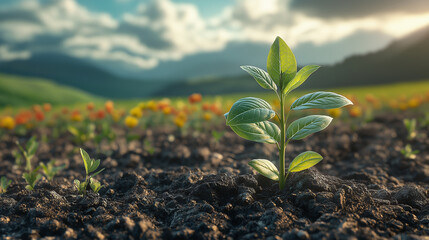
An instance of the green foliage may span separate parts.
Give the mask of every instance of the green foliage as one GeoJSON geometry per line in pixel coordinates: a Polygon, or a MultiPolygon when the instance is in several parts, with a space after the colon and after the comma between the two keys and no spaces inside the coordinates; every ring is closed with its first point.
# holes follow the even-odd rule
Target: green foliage
{"type": "Polygon", "coordinates": [[[407,139],[410,140],[414,139],[417,135],[417,131],[416,130],[417,126],[417,122],[415,118],[411,119],[404,119],[403,121],[406,128],[408,132],[407,139]]]}
{"type": "Polygon", "coordinates": [[[105,186],[101,185],[101,183],[95,179],[91,178],[90,181],[90,186],[94,193],[98,193],[102,187],[103,187],[105,186]]]}
{"type": "Polygon", "coordinates": [[[95,125],[91,123],[92,124],[86,124],[82,127],[79,128],[74,126],[69,125],[67,128],[70,134],[71,133],[72,134],[74,138],[73,140],[76,144],[81,145],[87,141],[91,140],[95,138],[95,125]]]}
{"type": "Polygon", "coordinates": [[[55,166],[55,159],[52,159],[49,163],[45,165],[44,163],[40,163],[40,167],[42,168],[43,175],[44,174],[49,181],[52,181],[55,175],[57,174],[66,167],[65,165],[57,166],[55,166]]]}
{"type": "Polygon", "coordinates": [[[212,137],[214,138],[217,143],[218,143],[223,136],[224,136],[225,132],[226,131],[219,131],[221,132],[214,130],[212,130],[211,133],[212,137]]]}
{"type": "Polygon", "coordinates": [[[7,189],[11,183],[12,181],[7,179],[5,176],[2,176],[0,180],[0,194],[6,193],[7,189]]]}
{"type": "Polygon", "coordinates": [[[42,175],[38,173],[39,169],[39,167],[36,168],[28,172],[24,173],[23,172],[23,177],[25,180],[27,184],[27,185],[25,188],[30,191],[32,191],[34,188],[36,184],[40,179],[42,176],[42,175]]]}
{"type": "Polygon", "coordinates": [[[149,154],[153,155],[155,152],[155,148],[153,146],[151,141],[147,139],[146,138],[143,142],[144,151],[145,149],[149,154]]]}
{"type": "MultiPolygon", "coordinates": [[[[25,150],[17,140],[16,143],[18,147],[21,152],[21,154],[24,158],[26,161],[26,169],[27,171],[31,171],[32,169],[31,161],[37,151],[39,144],[37,141],[35,136],[34,136],[26,143],[25,150]]],[[[19,158],[18,154],[17,152],[17,156],[14,157],[19,158]]]]}
{"type": "Polygon", "coordinates": [[[418,156],[415,155],[419,153],[419,151],[417,150],[412,150],[412,148],[410,144],[407,144],[404,148],[400,150],[401,154],[405,157],[403,158],[410,159],[414,159],[418,156]]]}
{"type": "Polygon", "coordinates": [[[262,175],[275,181],[279,181],[280,190],[284,188],[287,177],[291,172],[298,172],[309,168],[315,165],[324,158],[316,152],[308,151],[300,154],[290,163],[287,174],[285,174],[285,150],[288,143],[292,140],[300,140],[310,135],[326,128],[332,120],[332,117],[321,115],[312,115],[304,117],[294,121],[287,128],[287,121],[289,114],[292,110],[301,110],[314,108],[321,109],[329,109],[342,107],[352,104],[350,100],[338,94],[329,92],[318,92],[307,94],[298,99],[291,105],[290,110],[286,116],[285,102],[289,93],[301,85],[311,75],[320,67],[315,65],[305,66],[297,74],[297,65],[295,57],[290,49],[287,45],[281,38],[277,37],[270,49],[267,61],[267,67],[268,73],[261,69],[250,66],[242,66],[241,68],[250,74],[258,83],[262,88],[274,90],[280,102],[280,113],[276,113],[268,103],[261,99],[253,97],[246,97],[239,100],[233,104],[229,113],[225,113],[226,123],[237,135],[248,140],[266,143],[277,144],[279,151],[279,170],[270,160],[260,159],[255,159],[249,162],[249,165],[262,175]],[[277,115],[280,125],[268,121],[277,115]]]}
{"type": "Polygon", "coordinates": [[[100,160],[91,159],[87,152],[83,149],[81,147],[80,151],[84,164],[86,176],[84,182],[80,182],[79,180],[74,180],[75,187],[77,188],[79,196],[80,195],[86,195],[86,190],[89,184],[91,188],[95,192],[93,188],[98,189],[97,192],[99,191],[102,186],[101,186],[95,182],[92,185],[93,178],[93,177],[97,175],[104,170],[104,168],[100,170],[97,171],[97,167],[98,168],[100,164],[100,160]],[[91,186],[94,185],[94,188],[91,186]]]}

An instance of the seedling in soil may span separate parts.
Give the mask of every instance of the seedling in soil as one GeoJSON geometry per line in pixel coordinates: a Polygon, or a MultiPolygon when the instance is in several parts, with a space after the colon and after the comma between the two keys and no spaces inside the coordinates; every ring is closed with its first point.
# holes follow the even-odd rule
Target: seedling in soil
{"type": "Polygon", "coordinates": [[[408,132],[407,139],[410,140],[414,139],[417,135],[416,127],[417,123],[416,119],[412,118],[414,119],[404,119],[403,121],[406,128],[408,132]]]}
{"type": "Polygon", "coordinates": [[[404,158],[409,159],[414,159],[416,158],[416,154],[420,153],[419,152],[418,150],[412,150],[412,148],[410,144],[408,144],[400,151],[401,153],[404,157],[404,158]]]}
{"type": "Polygon", "coordinates": [[[90,181],[90,186],[94,193],[98,193],[101,188],[104,187],[104,186],[100,184],[100,182],[95,179],[91,178],[90,181]]]}
{"type": "Polygon", "coordinates": [[[353,104],[350,100],[338,94],[330,92],[316,92],[307,94],[294,101],[290,107],[290,111],[286,113],[285,108],[286,99],[290,92],[298,87],[314,72],[320,67],[313,65],[306,66],[297,72],[297,65],[294,54],[283,40],[278,36],[272,45],[268,55],[267,64],[267,72],[256,67],[248,66],[242,66],[241,68],[250,74],[259,84],[262,88],[274,90],[280,102],[280,113],[276,113],[268,103],[262,99],[251,97],[243,98],[234,103],[229,112],[225,114],[226,120],[226,124],[238,135],[248,140],[265,143],[276,144],[279,151],[279,170],[270,160],[260,159],[254,159],[248,164],[261,174],[266,177],[279,182],[279,189],[284,189],[286,179],[291,172],[298,172],[309,168],[315,165],[323,159],[321,155],[315,152],[311,151],[304,152],[298,155],[290,164],[286,175],[285,170],[285,152],[287,144],[292,140],[300,140],[312,134],[320,131],[326,128],[330,124],[332,117],[321,115],[312,115],[301,118],[288,125],[287,120],[291,111],[311,109],[333,109],[342,107],[353,104]],[[280,126],[268,121],[277,115],[279,120],[280,126]]]}
{"type": "Polygon", "coordinates": [[[42,175],[38,173],[40,167],[38,167],[28,172],[23,174],[23,178],[24,178],[27,184],[27,185],[25,188],[30,191],[32,191],[34,188],[36,184],[42,176],[42,175]]]}
{"type": "Polygon", "coordinates": [[[151,155],[153,155],[155,152],[155,148],[153,146],[152,142],[150,140],[146,139],[145,139],[143,143],[144,149],[145,150],[151,155]]]}
{"type": "Polygon", "coordinates": [[[50,162],[45,165],[44,163],[40,163],[40,167],[42,168],[43,175],[44,174],[49,181],[52,181],[55,175],[57,174],[66,167],[66,165],[56,166],[55,165],[55,159],[52,159],[50,162]]]}
{"type": "Polygon", "coordinates": [[[80,182],[79,180],[74,180],[75,187],[76,187],[79,193],[79,195],[86,195],[86,191],[89,184],[90,186],[91,180],[92,178],[97,175],[104,170],[104,168],[98,171],[96,171],[100,164],[100,160],[95,160],[90,158],[87,152],[81,148],[80,151],[84,163],[86,175],[85,180],[84,182],[80,182]]]}
{"type": "MultiPolygon", "coordinates": [[[[26,170],[30,172],[32,171],[31,161],[35,154],[37,150],[39,145],[35,137],[32,137],[27,143],[24,149],[17,140],[16,143],[21,152],[21,154],[24,158],[26,162],[26,170]]],[[[14,157],[17,159],[18,157],[18,155],[14,157]]]]}
{"type": "Polygon", "coordinates": [[[215,140],[216,143],[218,143],[223,136],[225,132],[223,131],[219,131],[219,132],[215,130],[212,130],[211,132],[212,136],[215,140]]]}
{"type": "Polygon", "coordinates": [[[0,180],[0,194],[6,193],[7,189],[11,183],[12,181],[7,179],[5,176],[2,176],[0,180]]]}

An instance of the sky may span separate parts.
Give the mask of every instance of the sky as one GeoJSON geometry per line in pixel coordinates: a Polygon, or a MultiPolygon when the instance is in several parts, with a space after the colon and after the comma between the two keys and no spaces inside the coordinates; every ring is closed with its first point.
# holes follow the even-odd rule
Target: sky
{"type": "MultiPolygon", "coordinates": [[[[1,0],[0,5],[0,62],[29,59],[36,54],[51,53],[63,54],[90,61],[121,75],[148,76],[161,75],[166,78],[172,77],[182,74],[185,78],[194,76],[183,71],[191,71],[197,62],[221,66],[223,61],[238,64],[243,61],[263,65],[270,45],[277,35],[282,37],[295,53],[300,65],[312,63],[325,64],[334,64],[353,54],[362,54],[383,48],[392,41],[403,37],[429,24],[429,3],[425,0],[362,0],[356,1],[330,0],[134,0],[1,0]],[[171,68],[171,74],[166,70],[167,66],[171,68]]],[[[201,75],[222,71],[222,68],[207,66],[208,71],[201,71],[201,75]]]]}

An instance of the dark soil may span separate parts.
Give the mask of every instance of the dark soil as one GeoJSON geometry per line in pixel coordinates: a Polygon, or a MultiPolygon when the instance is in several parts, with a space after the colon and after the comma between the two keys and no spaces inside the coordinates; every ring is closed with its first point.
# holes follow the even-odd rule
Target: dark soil
{"type": "Polygon", "coordinates": [[[184,138],[169,129],[142,132],[142,139],[126,144],[124,140],[112,145],[104,144],[102,154],[96,154],[94,145],[89,144],[84,147],[91,156],[97,156],[106,170],[96,177],[106,186],[97,194],[91,193],[85,197],[79,196],[72,183],[74,179],[84,180],[84,166],[76,147],[65,136],[50,144],[42,143],[38,153],[38,161],[46,162],[56,157],[58,164],[67,164],[67,168],[56,177],[52,183],[43,178],[31,193],[25,189],[25,183],[21,177],[22,169],[14,167],[14,160],[11,154],[17,136],[11,136],[0,144],[0,176],[6,176],[14,181],[6,193],[0,196],[0,239],[22,239],[41,238],[51,236],[62,239],[429,239],[429,129],[422,129],[415,140],[408,141],[401,117],[386,115],[352,130],[349,124],[337,122],[326,130],[301,141],[292,142],[287,148],[287,162],[302,151],[311,150],[321,153],[325,159],[314,168],[291,175],[285,191],[279,191],[277,183],[254,173],[246,163],[254,158],[278,159],[276,146],[245,141],[228,130],[218,143],[207,133],[193,134],[184,138]],[[415,160],[405,159],[399,152],[407,143],[420,152],[415,160]],[[153,143],[154,152],[142,144],[143,140],[153,143]]]}

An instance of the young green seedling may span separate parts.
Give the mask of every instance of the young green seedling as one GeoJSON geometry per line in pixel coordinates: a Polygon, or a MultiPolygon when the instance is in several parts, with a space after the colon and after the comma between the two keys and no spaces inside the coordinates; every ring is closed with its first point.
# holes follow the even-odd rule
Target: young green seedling
{"type": "Polygon", "coordinates": [[[12,181],[7,179],[5,176],[2,176],[0,180],[0,194],[6,193],[7,189],[11,183],[12,181]]]}
{"type": "Polygon", "coordinates": [[[52,181],[55,175],[65,168],[66,166],[67,165],[55,166],[55,159],[52,159],[50,162],[45,165],[44,163],[40,163],[40,167],[42,168],[43,175],[44,174],[49,181],[52,181]]]}
{"type": "Polygon", "coordinates": [[[408,132],[407,139],[410,140],[414,139],[417,135],[417,133],[416,129],[417,123],[416,119],[412,118],[414,119],[404,119],[403,121],[406,128],[408,132]]]}
{"type": "MultiPolygon", "coordinates": [[[[31,172],[32,168],[31,161],[35,154],[37,150],[39,145],[35,137],[33,136],[27,143],[25,149],[22,147],[18,141],[16,141],[16,143],[21,152],[21,154],[24,158],[26,162],[26,170],[30,172],[31,172]]],[[[17,155],[14,157],[18,158],[19,157],[18,152],[17,155]]]]}
{"type": "Polygon", "coordinates": [[[298,87],[314,72],[320,67],[313,65],[306,66],[297,72],[297,65],[294,54],[283,40],[278,36],[272,45],[268,55],[267,64],[267,72],[256,67],[248,66],[242,66],[241,68],[250,74],[258,83],[262,88],[274,90],[280,102],[280,113],[275,112],[267,102],[259,98],[249,97],[243,98],[234,103],[229,112],[225,114],[226,120],[226,124],[238,135],[248,140],[265,143],[276,144],[279,151],[279,170],[270,160],[260,159],[254,159],[248,164],[261,174],[266,177],[279,182],[279,188],[284,189],[286,179],[291,172],[298,172],[309,168],[315,165],[323,159],[321,155],[315,152],[309,151],[300,154],[290,163],[286,175],[285,170],[285,152],[287,144],[293,140],[301,140],[313,133],[318,132],[326,128],[331,123],[332,117],[321,115],[311,115],[297,120],[288,125],[287,120],[291,111],[310,109],[331,109],[340,108],[353,103],[345,97],[335,93],[329,92],[316,92],[304,95],[293,102],[290,107],[290,111],[286,112],[285,108],[286,98],[292,91],[298,87]],[[277,115],[281,126],[279,126],[269,120],[277,115]]]}
{"type": "Polygon", "coordinates": [[[98,171],[96,171],[100,164],[100,160],[95,160],[90,158],[87,152],[81,148],[80,150],[82,158],[84,162],[86,177],[84,182],[80,182],[79,180],[74,180],[75,187],[76,187],[79,192],[80,195],[86,195],[86,190],[92,178],[97,175],[104,170],[104,168],[98,171]]]}
{"type": "Polygon", "coordinates": [[[103,186],[104,188],[104,186],[100,184],[100,182],[95,179],[91,178],[90,181],[90,186],[94,193],[98,193],[103,186]]]}
{"type": "Polygon", "coordinates": [[[27,184],[27,185],[25,188],[30,191],[32,191],[34,188],[36,184],[40,179],[42,176],[42,175],[38,173],[40,167],[38,167],[26,173],[23,173],[23,177],[25,180],[27,184]]]}
{"type": "Polygon", "coordinates": [[[404,148],[400,150],[401,154],[405,157],[403,158],[410,159],[414,159],[418,156],[415,155],[419,153],[419,151],[417,150],[412,150],[412,148],[410,144],[407,144],[404,148]]]}

